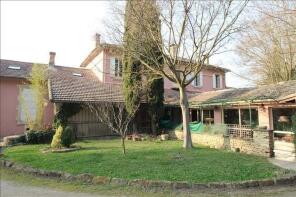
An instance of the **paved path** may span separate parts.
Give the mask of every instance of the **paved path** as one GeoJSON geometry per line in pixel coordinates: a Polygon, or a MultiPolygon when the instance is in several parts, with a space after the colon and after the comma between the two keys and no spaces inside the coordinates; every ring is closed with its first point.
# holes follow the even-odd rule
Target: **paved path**
{"type": "Polygon", "coordinates": [[[87,193],[69,192],[60,191],[49,188],[44,188],[31,186],[25,185],[21,185],[17,183],[9,181],[1,180],[1,191],[0,196],[3,197],[96,197],[103,197],[103,196],[88,194],[87,193]]]}
{"type": "Polygon", "coordinates": [[[280,160],[273,158],[269,158],[269,161],[275,165],[276,165],[285,169],[293,170],[296,171],[296,160],[292,161],[286,161],[280,160]]]}

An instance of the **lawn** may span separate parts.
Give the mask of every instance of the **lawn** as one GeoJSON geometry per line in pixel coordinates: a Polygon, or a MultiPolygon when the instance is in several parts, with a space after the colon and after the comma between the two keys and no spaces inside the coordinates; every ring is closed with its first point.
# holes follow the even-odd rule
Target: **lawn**
{"type": "Polygon", "coordinates": [[[285,172],[285,171],[269,163],[266,158],[219,150],[211,149],[204,147],[196,147],[191,150],[182,150],[182,142],[178,141],[152,142],[147,141],[143,142],[135,142],[129,141],[126,143],[127,149],[127,154],[123,156],[119,140],[93,140],[91,141],[84,141],[76,143],[84,148],[76,152],[60,153],[43,153],[39,151],[49,145],[30,145],[10,147],[5,150],[5,158],[20,163],[30,166],[47,170],[65,171],[73,174],[86,173],[90,173],[95,175],[131,179],[171,180],[198,182],[212,182],[223,181],[230,182],[234,181],[262,179],[274,177],[285,172]]]}

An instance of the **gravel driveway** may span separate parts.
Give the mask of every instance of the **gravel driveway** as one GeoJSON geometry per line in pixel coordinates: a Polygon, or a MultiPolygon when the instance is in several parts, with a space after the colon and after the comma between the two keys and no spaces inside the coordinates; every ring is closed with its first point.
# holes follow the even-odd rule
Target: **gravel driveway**
{"type": "MultiPolygon", "coordinates": [[[[43,187],[39,187],[24,185],[19,184],[11,181],[1,180],[1,191],[0,196],[3,197],[107,197],[99,194],[94,194],[74,192],[70,192],[55,190],[51,188],[43,187]]],[[[288,187],[281,187],[265,189],[248,189],[248,190],[223,193],[215,192],[210,194],[202,193],[191,193],[190,197],[191,196],[198,196],[196,197],[205,196],[209,197],[218,196],[222,196],[229,197],[227,196],[236,197],[254,197],[252,196],[261,197],[296,197],[296,186],[290,186],[288,187]]]]}
{"type": "Polygon", "coordinates": [[[21,185],[17,183],[3,180],[1,180],[1,197],[96,197],[104,197],[102,196],[75,192],[66,192],[62,191],[54,190],[50,188],[44,188],[31,186],[25,185],[21,185]]]}

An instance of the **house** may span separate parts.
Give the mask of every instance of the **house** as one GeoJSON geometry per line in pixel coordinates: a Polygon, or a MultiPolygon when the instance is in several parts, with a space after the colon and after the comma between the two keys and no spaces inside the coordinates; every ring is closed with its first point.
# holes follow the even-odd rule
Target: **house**
{"type": "MultiPolygon", "coordinates": [[[[65,103],[73,103],[102,102],[108,101],[119,102],[123,102],[124,100],[121,86],[122,84],[122,50],[121,46],[107,43],[100,42],[100,35],[96,33],[95,47],[82,63],[79,68],[73,68],[56,66],[52,65],[50,69],[51,73],[49,82],[50,86],[50,100],[58,107],[65,103]]],[[[192,83],[187,88],[188,95],[213,90],[221,90],[226,88],[225,81],[225,73],[229,70],[213,65],[206,65],[192,83]]],[[[88,109],[83,109],[82,111],[71,118],[69,122],[73,127],[78,137],[86,137],[112,134],[112,131],[102,124],[99,124],[92,113],[88,109]]],[[[174,84],[168,80],[164,78],[165,100],[165,114],[173,121],[177,123],[181,123],[181,111],[178,103],[169,106],[170,100],[178,100],[179,94],[178,90],[174,84]]],[[[147,107],[144,100],[136,117],[139,132],[151,132],[151,125],[149,116],[147,112],[147,107]]]]}
{"type": "MultiPolygon", "coordinates": [[[[45,124],[51,124],[54,115],[64,103],[69,103],[84,104],[88,102],[103,102],[107,101],[120,102],[124,102],[121,85],[122,80],[121,76],[122,66],[121,60],[122,54],[122,48],[118,45],[103,43],[100,40],[100,35],[96,33],[95,47],[80,65],[80,67],[68,67],[55,65],[55,53],[51,51],[49,59],[49,99],[51,103],[46,108],[46,120],[45,124]]],[[[1,136],[5,136],[14,134],[21,133],[25,130],[24,112],[20,107],[20,95],[24,94],[30,104],[32,100],[31,92],[26,85],[28,83],[27,79],[30,75],[32,63],[21,62],[6,60],[1,60],[1,136]]],[[[198,93],[216,90],[222,90],[226,88],[225,81],[225,73],[230,70],[213,65],[207,64],[193,82],[187,88],[189,98],[198,93]]],[[[113,132],[103,124],[99,124],[95,116],[84,107],[79,113],[70,118],[69,122],[74,128],[78,137],[89,137],[109,135],[113,132]]],[[[179,92],[175,85],[167,79],[164,80],[165,96],[165,115],[170,118],[172,122],[181,123],[181,111],[179,107],[178,100],[179,92]]],[[[150,132],[150,119],[145,104],[144,100],[136,117],[140,132],[150,132]]],[[[197,118],[195,111],[192,108],[192,121],[197,118]]],[[[34,116],[34,106],[30,106],[31,112],[34,116]]]]}
{"type": "MultiPolygon", "coordinates": [[[[6,136],[12,135],[19,134],[24,132],[26,128],[26,123],[25,112],[20,103],[20,99],[21,95],[24,98],[30,109],[29,113],[33,118],[36,113],[36,108],[33,101],[32,92],[28,86],[28,79],[30,75],[33,63],[8,60],[1,59],[0,64],[0,111],[1,109],[0,117],[0,138],[6,136]]],[[[53,104],[49,103],[46,107],[45,125],[51,125],[54,116],[53,111],[53,104]]]]}

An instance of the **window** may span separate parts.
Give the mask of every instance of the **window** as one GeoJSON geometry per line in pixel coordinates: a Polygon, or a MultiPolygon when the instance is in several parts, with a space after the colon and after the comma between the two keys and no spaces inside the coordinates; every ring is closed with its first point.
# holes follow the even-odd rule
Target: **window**
{"type": "Polygon", "coordinates": [[[72,73],[73,76],[82,77],[82,74],[78,73],[72,73]]]}
{"type": "Polygon", "coordinates": [[[201,87],[202,85],[202,73],[200,72],[193,81],[192,84],[193,82],[193,86],[197,87],[201,87]]]}
{"type": "Polygon", "coordinates": [[[222,80],[222,79],[221,75],[217,74],[214,74],[213,77],[213,88],[221,88],[222,80]]]}
{"type": "Polygon", "coordinates": [[[116,58],[111,58],[111,63],[110,70],[111,68],[110,72],[111,71],[110,73],[115,76],[117,77],[121,77],[122,75],[122,61],[120,59],[116,58]]]}
{"type": "Polygon", "coordinates": [[[28,119],[29,118],[34,120],[36,117],[36,104],[33,96],[33,92],[32,89],[27,86],[23,86],[20,88],[19,103],[19,117],[18,119],[20,123],[26,123],[28,119]]]}
{"type": "Polygon", "coordinates": [[[15,66],[11,65],[7,67],[10,69],[15,70],[20,70],[21,69],[20,66],[15,66]]]}

